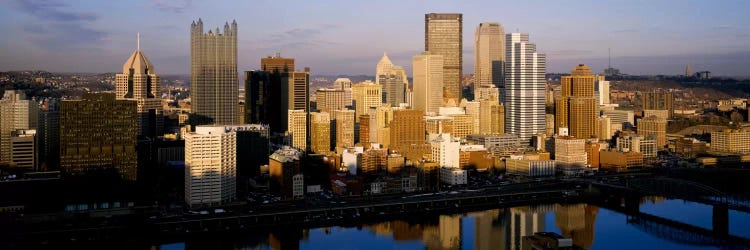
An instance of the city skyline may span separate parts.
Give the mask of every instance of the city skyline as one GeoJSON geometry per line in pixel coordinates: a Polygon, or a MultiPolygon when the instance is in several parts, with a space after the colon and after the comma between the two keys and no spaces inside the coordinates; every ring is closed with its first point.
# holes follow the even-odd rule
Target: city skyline
{"type": "MultiPolygon", "coordinates": [[[[238,67],[240,71],[260,68],[257,59],[277,52],[296,58],[300,66],[310,66],[314,74],[358,74],[373,75],[372,66],[385,51],[395,64],[405,66],[407,72],[411,71],[410,58],[423,50],[423,14],[433,12],[462,13],[464,17],[463,39],[471,40],[475,26],[482,22],[498,22],[506,27],[506,34],[518,30],[533,35],[541,53],[548,54],[549,72],[566,73],[571,66],[581,63],[589,65],[596,74],[607,68],[607,48],[612,48],[613,66],[628,74],[681,74],[688,63],[695,70],[709,70],[715,75],[748,75],[743,71],[750,63],[750,22],[742,16],[741,1],[725,2],[719,6],[703,2],[670,2],[649,3],[650,8],[644,10],[639,2],[621,3],[578,2],[571,4],[541,2],[521,3],[474,2],[469,4],[418,1],[398,4],[387,1],[366,4],[334,1],[313,4],[295,3],[298,8],[290,9],[284,5],[269,2],[235,3],[231,10],[222,9],[226,4],[168,1],[125,3],[98,3],[80,4],[61,2],[12,1],[4,7],[0,7],[0,20],[22,24],[0,27],[0,31],[9,36],[0,43],[0,54],[7,55],[0,59],[0,70],[46,70],[54,72],[116,72],[120,65],[110,58],[126,58],[132,51],[136,33],[142,33],[141,43],[155,65],[159,65],[161,74],[189,74],[189,32],[184,23],[200,18],[207,20],[206,28],[221,27],[223,20],[236,19],[242,31],[238,38],[238,67]],[[588,15],[555,19],[556,14],[582,7],[595,10],[588,15]],[[389,7],[391,18],[383,19],[378,15],[361,15],[357,10],[389,7]],[[118,5],[138,6],[143,12],[118,12],[106,16],[97,14],[109,9],[122,9],[127,7],[118,5]],[[274,18],[280,21],[267,24],[259,21],[274,18]],[[148,16],[158,16],[158,22],[148,16]]],[[[467,41],[462,52],[464,57],[473,58],[474,45],[467,41]]],[[[463,60],[464,73],[473,72],[473,60],[463,60]]]]}

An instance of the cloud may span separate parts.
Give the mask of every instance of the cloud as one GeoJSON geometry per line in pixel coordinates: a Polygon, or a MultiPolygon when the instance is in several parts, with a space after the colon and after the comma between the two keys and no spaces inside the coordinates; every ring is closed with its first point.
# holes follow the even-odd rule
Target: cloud
{"type": "Polygon", "coordinates": [[[255,49],[262,50],[281,49],[290,50],[304,48],[310,48],[340,45],[341,43],[334,41],[320,38],[325,32],[338,26],[330,24],[324,24],[316,27],[306,28],[294,28],[270,34],[267,39],[263,39],[250,42],[255,49]]]}
{"type": "Polygon", "coordinates": [[[28,40],[44,49],[52,49],[76,47],[83,45],[90,45],[102,41],[109,33],[102,31],[90,27],[92,23],[98,20],[99,16],[92,13],[69,10],[71,5],[60,1],[48,0],[17,0],[12,2],[17,10],[36,19],[35,21],[22,25],[22,29],[26,34],[28,40]]]}
{"type": "Polygon", "coordinates": [[[635,33],[639,31],[636,29],[620,29],[618,30],[614,30],[611,32],[616,33],[635,33]]]}
{"type": "Polygon", "coordinates": [[[58,1],[48,0],[16,0],[15,4],[19,10],[35,17],[47,20],[68,22],[85,21],[94,21],[98,19],[98,16],[92,13],[84,12],[77,12],[66,10],[69,5],[58,1]]]}
{"type": "Polygon", "coordinates": [[[561,56],[573,56],[588,55],[593,54],[593,50],[579,50],[572,49],[568,50],[555,50],[543,52],[548,55],[561,56]]]}
{"type": "Polygon", "coordinates": [[[188,9],[192,6],[192,0],[156,0],[152,2],[152,6],[153,6],[159,10],[164,12],[181,13],[188,9]]]}

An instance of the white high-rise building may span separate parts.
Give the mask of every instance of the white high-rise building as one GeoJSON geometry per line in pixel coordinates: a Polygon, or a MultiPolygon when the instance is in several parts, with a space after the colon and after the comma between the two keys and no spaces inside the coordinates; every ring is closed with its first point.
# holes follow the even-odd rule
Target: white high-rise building
{"type": "Polygon", "coordinates": [[[11,159],[12,151],[11,137],[13,132],[20,129],[36,129],[38,122],[38,105],[32,100],[28,100],[23,91],[13,90],[6,90],[0,103],[0,162],[5,163],[10,163],[11,159]]]}
{"type": "Polygon", "coordinates": [[[480,93],[478,91],[479,88],[492,86],[500,89],[502,94],[504,91],[504,68],[506,56],[505,55],[505,35],[503,26],[495,22],[483,22],[477,28],[475,33],[474,64],[474,82],[475,100],[479,100],[480,93]]]}
{"type": "Polygon", "coordinates": [[[236,173],[237,157],[236,153],[237,143],[236,130],[241,126],[197,126],[195,132],[184,134],[185,142],[185,198],[188,205],[192,207],[199,206],[212,206],[225,204],[236,199],[236,173]]]}
{"type": "Polygon", "coordinates": [[[598,81],[597,82],[597,86],[599,98],[599,105],[605,105],[610,104],[610,82],[608,81],[600,80],[598,81]]]}
{"type": "Polygon", "coordinates": [[[420,110],[427,112],[438,112],[439,107],[443,105],[443,55],[434,55],[426,53],[421,54],[413,57],[413,109],[420,110]]]}
{"type": "Polygon", "coordinates": [[[505,99],[506,103],[505,108],[506,133],[518,135],[521,140],[525,142],[530,140],[533,135],[546,132],[545,111],[546,59],[545,55],[536,52],[536,45],[529,42],[528,34],[522,33],[511,33],[506,36],[505,99]]]}
{"type": "Polygon", "coordinates": [[[438,163],[440,167],[459,169],[460,165],[460,159],[459,155],[460,147],[460,141],[454,138],[449,134],[438,134],[435,139],[431,141],[432,160],[438,163]]]}

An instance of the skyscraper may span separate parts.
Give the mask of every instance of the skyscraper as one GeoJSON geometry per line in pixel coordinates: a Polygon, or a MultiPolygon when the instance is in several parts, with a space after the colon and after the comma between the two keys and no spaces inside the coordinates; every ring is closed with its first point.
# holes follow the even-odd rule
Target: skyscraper
{"type": "Polygon", "coordinates": [[[443,105],[443,90],[444,77],[443,56],[430,54],[426,52],[413,57],[413,109],[419,110],[423,112],[438,112],[439,107],[443,105]]]}
{"type": "Polygon", "coordinates": [[[505,35],[503,26],[495,22],[483,22],[478,26],[475,33],[474,62],[474,79],[475,101],[480,95],[477,89],[483,86],[491,85],[498,88],[504,98],[504,66],[506,57],[505,54],[505,35]]]}
{"type": "Polygon", "coordinates": [[[61,170],[70,173],[76,173],[94,169],[102,169],[113,168],[126,180],[137,180],[137,157],[136,150],[138,127],[137,101],[128,100],[116,100],[113,94],[85,94],[81,100],[65,100],[61,102],[60,114],[60,166],[61,170]]]}
{"type": "Polygon", "coordinates": [[[159,86],[160,78],[156,73],[154,66],[141,50],[140,51],[139,41],[136,49],[123,65],[122,73],[116,75],[116,100],[132,100],[137,102],[138,112],[138,134],[144,136],[155,138],[161,135],[163,124],[163,112],[161,103],[159,86]]]}
{"type": "MultiPolygon", "coordinates": [[[[367,114],[369,109],[373,107],[377,107],[381,106],[382,102],[382,86],[378,85],[371,81],[365,81],[365,82],[353,85],[352,90],[353,99],[355,103],[355,110],[357,118],[359,118],[359,116],[367,114]]],[[[359,119],[357,119],[360,123],[359,119]]]]}
{"type": "Polygon", "coordinates": [[[215,31],[208,30],[208,33],[203,33],[203,21],[199,20],[191,24],[191,100],[192,110],[195,115],[210,119],[216,124],[233,124],[237,123],[238,76],[237,71],[237,25],[235,21],[230,25],[226,22],[222,34],[217,27],[215,31]]]}
{"type": "Polygon", "coordinates": [[[406,147],[414,144],[419,145],[425,143],[425,121],[424,114],[421,110],[403,109],[393,110],[393,118],[390,123],[390,147],[397,149],[401,147],[406,147]]]}
{"type": "Polygon", "coordinates": [[[41,170],[44,171],[54,169],[59,169],[60,155],[60,108],[59,99],[45,99],[40,106],[37,133],[38,143],[39,165],[41,170]]]}
{"type": "Polygon", "coordinates": [[[386,53],[384,53],[383,56],[376,66],[376,73],[375,77],[376,81],[376,84],[382,84],[380,81],[380,76],[383,75],[390,74],[392,69],[394,65],[393,64],[388,57],[386,53]]]}
{"type": "Polygon", "coordinates": [[[323,112],[311,112],[310,115],[311,122],[310,123],[310,149],[314,152],[320,154],[325,154],[330,152],[331,142],[331,118],[329,113],[323,112]]]}
{"type": "Polygon", "coordinates": [[[293,110],[291,109],[287,111],[288,115],[288,122],[287,135],[290,136],[290,145],[303,151],[306,151],[308,148],[308,144],[307,135],[308,131],[307,126],[307,113],[303,110],[293,110]]]}
{"type": "Polygon", "coordinates": [[[668,92],[662,92],[654,91],[652,92],[643,92],[642,94],[643,106],[643,110],[668,110],[670,119],[674,114],[673,103],[674,99],[673,94],[668,92]]]}
{"type": "Polygon", "coordinates": [[[271,73],[277,72],[281,73],[286,72],[291,72],[295,71],[294,58],[285,58],[280,56],[280,53],[277,53],[273,56],[269,56],[265,58],[261,58],[261,70],[271,73]]]}
{"type": "Polygon", "coordinates": [[[429,13],[425,15],[425,51],[434,55],[442,55],[444,60],[443,65],[443,96],[446,103],[452,102],[456,104],[461,100],[461,96],[462,56],[463,49],[462,44],[462,14],[429,13]]]}
{"type": "Polygon", "coordinates": [[[406,89],[401,75],[389,73],[390,74],[383,74],[378,76],[378,80],[383,89],[383,103],[387,103],[394,107],[398,107],[400,103],[405,103],[405,99],[406,89]]]}
{"type": "Polygon", "coordinates": [[[536,52],[536,45],[529,42],[528,34],[522,33],[511,33],[506,36],[506,59],[505,78],[506,90],[505,97],[506,102],[505,109],[506,133],[515,134],[524,142],[529,141],[532,135],[545,132],[546,119],[545,112],[546,59],[545,55],[536,52]]]}
{"type": "Polygon", "coordinates": [[[556,100],[556,115],[555,120],[556,124],[556,128],[568,128],[571,136],[584,139],[596,136],[596,128],[597,124],[596,119],[597,115],[596,108],[597,104],[594,92],[594,77],[588,67],[582,64],[580,64],[572,70],[570,75],[561,77],[562,90],[561,95],[556,100]]]}
{"type": "Polygon", "coordinates": [[[197,126],[195,131],[185,135],[185,199],[187,204],[192,207],[199,206],[212,206],[225,204],[236,199],[237,149],[237,137],[234,128],[222,126],[197,126]]]}
{"type": "Polygon", "coordinates": [[[654,116],[650,116],[638,120],[637,125],[637,131],[639,135],[648,136],[655,136],[657,143],[657,147],[660,149],[664,148],[667,144],[666,135],[667,124],[667,120],[665,119],[654,116]]]}
{"type": "MultiPolygon", "coordinates": [[[[331,113],[335,110],[342,110],[346,109],[346,107],[351,105],[351,97],[347,101],[347,94],[345,90],[341,89],[321,88],[316,91],[316,95],[317,109],[321,112],[326,112],[331,113]]],[[[351,93],[348,94],[351,95],[351,93]]]]}
{"type": "Polygon", "coordinates": [[[38,105],[32,100],[28,100],[23,91],[15,90],[6,90],[0,103],[0,162],[7,163],[11,163],[11,154],[12,150],[11,137],[13,132],[20,129],[36,129],[38,121],[38,105]]]}
{"type": "Polygon", "coordinates": [[[337,153],[341,149],[354,146],[354,130],[355,122],[354,115],[355,111],[351,110],[336,110],[333,112],[335,121],[335,146],[337,153]]]}

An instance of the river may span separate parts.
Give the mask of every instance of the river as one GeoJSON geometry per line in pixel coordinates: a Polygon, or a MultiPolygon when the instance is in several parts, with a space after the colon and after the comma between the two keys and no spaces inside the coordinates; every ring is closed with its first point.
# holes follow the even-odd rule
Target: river
{"type": "MultiPolygon", "coordinates": [[[[497,209],[459,214],[443,215],[406,221],[401,220],[349,227],[337,227],[306,229],[280,228],[223,237],[197,238],[185,241],[155,246],[151,249],[324,249],[328,250],[345,249],[521,249],[522,236],[544,231],[551,231],[573,239],[574,244],[589,249],[721,249],[721,246],[701,244],[701,239],[675,240],[687,236],[679,228],[655,227],[653,223],[629,223],[626,215],[610,210],[586,204],[565,205],[548,204],[544,205],[497,209]],[[677,235],[682,237],[669,237],[677,235]]],[[[713,210],[711,206],[679,200],[669,200],[658,197],[648,197],[641,201],[640,212],[711,230],[713,226],[713,210]]],[[[750,239],[750,214],[729,210],[728,230],[730,235],[750,239]]]]}

